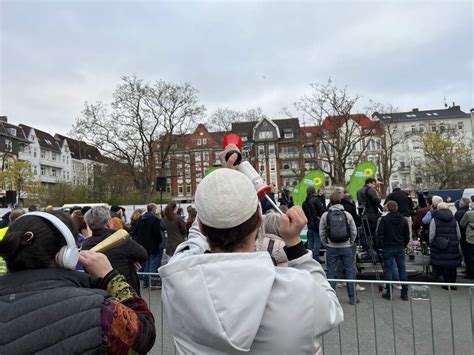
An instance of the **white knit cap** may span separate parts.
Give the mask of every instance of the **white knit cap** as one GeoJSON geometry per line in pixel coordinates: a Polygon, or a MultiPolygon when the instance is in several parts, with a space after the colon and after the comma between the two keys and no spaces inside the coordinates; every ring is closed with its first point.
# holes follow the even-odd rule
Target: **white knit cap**
{"type": "Polygon", "coordinates": [[[248,220],[256,211],[259,202],[257,196],[254,186],[247,176],[236,170],[225,168],[221,168],[207,175],[199,184],[195,195],[195,204],[199,220],[205,225],[211,227],[221,229],[231,228],[239,225],[248,220]]]}

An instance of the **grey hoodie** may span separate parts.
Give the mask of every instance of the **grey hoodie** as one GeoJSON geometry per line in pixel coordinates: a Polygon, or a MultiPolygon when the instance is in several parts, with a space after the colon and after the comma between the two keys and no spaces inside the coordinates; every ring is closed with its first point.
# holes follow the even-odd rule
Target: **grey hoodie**
{"type": "MultiPolygon", "coordinates": [[[[324,246],[335,248],[340,248],[351,247],[354,243],[357,236],[357,228],[353,219],[353,218],[349,212],[345,212],[347,219],[348,224],[349,222],[350,228],[351,236],[347,242],[341,243],[334,243],[328,239],[327,232],[327,218],[328,212],[325,212],[322,216],[320,222],[320,229],[319,229],[321,241],[324,246]]],[[[330,207],[328,211],[339,210],[344,211],[344,207],[340,204],[337,204],[330,207]]]]}
{"type": "Polygon", "coordinates": [[[210,248],[195,222],[190,230],[189,240],[181,244],[168,264],[159,269],[163,284],[162,297],[166,321],[174,337],[179,354],[314,354],[317,338],[335,327],[343,321],[343,312],[335,293],[327,281],[323,269],[308,253],[296,259],[289,261],[289,267],[274,267],[268,252],[240,253],[203,253],[210,248]]]}

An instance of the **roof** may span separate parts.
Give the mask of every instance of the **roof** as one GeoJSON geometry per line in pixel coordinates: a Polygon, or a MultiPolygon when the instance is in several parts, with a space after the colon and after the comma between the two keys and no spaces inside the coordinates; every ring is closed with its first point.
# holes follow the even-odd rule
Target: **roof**
{"type": "Polygon", "coordinates": [[[466,118],[470,117],[470,114],[463,112],[460,108],[460,106],[454,106],[444,109],[427,110],[421,111],[416,107],[411,111],[406,112],[386,113],[381,113],[376,112],[372,115],[383,121],[398,122],[408,122],[417,121],[445,119],[453,119],[466,118]]]}
{"type": "MultiPolygon", "coordinates": [[[[294,137],[289,140],[300,140],[300,127],[298,118],[276,119],[266,119],[271,122],[277,126],[279,130],[281,139],[284,139],[284,129],[292,129],[294,137]]],[[[232,123],[232,127],[231,131],[235,133],[240,135],[245,133],[248,137],[252,137],[254,128],[261,120],[260,121],[238,122],[232,123]]]]}
{"type": "Polygon", "coordinates": [[[97,148],[84,142],[73,139],[72,138],[56,134],[55,137],[62,142],[64,139],[67,143],[73,159],[82,160],[90,160],[98,162],[103,162],[101,153],[97,148]]]}
{"type": "Polygon", "coordinates": [[[10,138],[25,142],[25,143],[29,143],[29,141],[26,136],[24,130],[20,127],[9,123],[0,121],[0,134],[10,138]]]}
{"type": "Polygon", "coordinates": [[[28,136],[32,128],[34,130],[40,146],[42,148],[54,151],[60,153],[61,151],[60,147],[58,143],[53,136],[46,132],[28,126],[23,124],[18,125],[25,131],[25,135],[28,136]]]}

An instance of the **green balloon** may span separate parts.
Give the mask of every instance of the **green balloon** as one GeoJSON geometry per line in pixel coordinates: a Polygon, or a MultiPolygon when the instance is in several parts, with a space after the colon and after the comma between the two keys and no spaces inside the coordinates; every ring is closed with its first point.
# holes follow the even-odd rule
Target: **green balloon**
{"type": "Polygon", "coordinates": [[[317,190],[322,187],[325,183],[325,176],[323,172],[319,170],[315,170],[310,172],[303,178],[299,184],[293,187],[292,195],[294,204],[301,206],[305,199],[306,199],[307,189],[309,186],[313,186],[317,190]]]}
{"type": "Polygon", "coordinates": [[[359,163],[353,172],[348,186],[348,190],[351,195],[356,202],[357,200],[357,192],[364,186],[366,178],[371,178],[375,177],[377,171],[377,167],[374,162],[369,161],[359,163]]]}

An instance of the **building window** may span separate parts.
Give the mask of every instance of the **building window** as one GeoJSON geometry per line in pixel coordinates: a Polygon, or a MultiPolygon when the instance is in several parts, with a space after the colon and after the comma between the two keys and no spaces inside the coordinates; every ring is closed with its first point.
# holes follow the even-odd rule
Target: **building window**
{"type": "Polygon", "coordinates": [[[178,183],[178,195],[183,195],[183,182],[181,181],[179,182],[178,183]]]}
{"type": "Polygon", "coordinates": [[[37,174],[37,167],[35,164],[33,167],[33,172],[36,176],[37,174]]]}
{"type": "Polygon", "coordinates": [[[191,194],[191,185],[192,184],[188,183],[186,185],[186,192],[188,195],[191,194]]]}
{"type": "Polygon", "coordinates": [[[70,174],[68,171],[66,174],[66,179],[69,180],[70,178],[70,174]]]}
{"type": "Polygon", "coordinates": [[[8,139],[5,139],[5,151],[10,152],[12,152],[13,148],[12,145],[12,141],[8,139]]]}
{"type": "Polygon", "coordinates": [[[203,161],[205,162],[209,162],[209,152],[203,152],[203,161]]]}
{"type": "Polygon", "coordinates": [[[46,154],[44,150],[41,150],[40,153],[40,157],[43,159],[45,159],[46,154]]]}
{"type": "Polygon", "coordinates": [[[41,167],[41,174],[42,176],[46,175],[46,171],[45,167],[41,167]]]}
{"type": "Polygon", "coordinates": [[[274,144],[270,144],[268,147],[269,151],[269,155],[275,155],[275,146],[274,144]]]}
{"type": "Polygon", "coordinates": [[[207,138],[203,138],[202,140],[202,144],[205,145],[207,144],[207,138]]]}
{"type": "Polygon", "coordinates": [[[285,139],[289,139],[294,138],[293,130],[291,129],[284,129],[284,137],[285,139]]]}
{"type": "Polygon", "coordinates": [[[51,171],[51,175],[54,177],[58,176],[57,175],[57,170],[54,168],[52,168],[51,171]]]}
{"type": "Polygon", "coordinates": [[[248,140],[247,133],[243,133],[242,135],[241,133],[241,138],[243,142],[246,142],[248,140]]]}
{"type": "Polygon", "coordinates": [[[416,126],[415,125],[411,125],[411,131],[412,133],[416,133],[416,126]]]}
{"type": "Polygon", "coordinates": [[[311,138],[312,136],[312,132],[306,132],[306,134],[305,134],[307,138],[311,138]]]}
{"type": "Polygon", "coordinates": [[[446,126],[443,124],[441,124],[440,127],[440,132],[442,133],[446,131],[446,126]]]}
{"type": "Polygon", "coordinates": [[[420,133],[424,133],[425,131],[425,127],[422,123],[419,127],[419,131],[420,133]]]}
{"type": "Polygon", "coordinates": [[[56,161],[56,153],[52,153],[51,156],[52,160],[55,161],[56,161]]]}
{"type": "Polygon", "coordinates": [[[264,154],[265,156],[265,147],[263,145],[259,145],[258,148],[258,154],[263,156],[264,154]]]}
{"type": "Polygon", "coordinates": [[[458,122],[458,125],[457,126],[459,130],[463,130],[464,129],[464,125],[463,122],[458,122]]]}
{"type": "Polygon", "coordinates": [[[259,132],[259,139],[272,139],[273,137],[273,132],[271,131],[261,131],[263,132],[259,132]]]}
{"type": "Polygon", "coordinates": [[[197,139],[197,144],[199,147],[202,143],[202,140],[200,139],[201,138],[197,139]]]}

